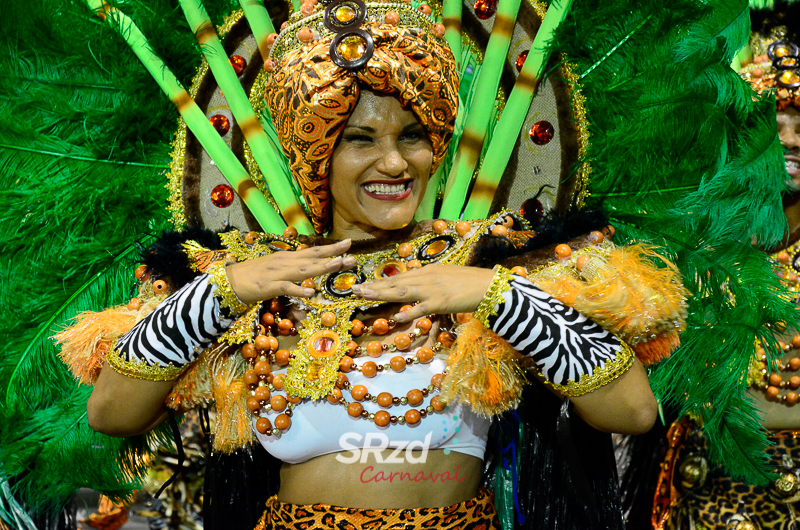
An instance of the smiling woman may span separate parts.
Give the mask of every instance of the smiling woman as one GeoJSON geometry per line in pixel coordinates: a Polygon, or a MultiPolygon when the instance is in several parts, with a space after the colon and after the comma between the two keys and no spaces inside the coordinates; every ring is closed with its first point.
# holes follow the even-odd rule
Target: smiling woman
{"type": "MultiPolygon", "coordinates": [[[[421,11],[393,4],[399,23],[389,13],[373,22],[370,7],[360,29],[372,44],[368,67],[342,66],[329,36],[306,44],[288,29],[275,39],[267,69],[272,71],[266,94],[276,131],[304,196],[316,231],[338,241],[307,239],[301,246],[290,228],[282,239],[267,235],[228,233],[222,237],[230,257],[198,269],[206,272],[173,294],[118,341],[98,379],[87,408],[93,428],[118,436],[144,432],[163,421],[165,398],[195,401],[171,387],[182,367],[191,365],[183,381],[213,358],[241,322],[258,330],[235,338],[228,358],[245,366],[240,380],[246,406],[235,416],[238,423],[251,424],[260,445],[283,462],[278,496],[269,500],[259,528],[282,528],[300,524],[307,505],[326,506],[347,525],[380,515],[388,526],[399,508],[414,528],[433,523],[432,514],[447,511],[457,515],[455,527],[499,528],[490,493],[481,487],[491,417],[519,404],[525,370],[548,385],[559,398],[569,397],[578,416],[600,431],[639,433],[651,428],[657,406],[641,363],[611,329],[628,339],[633,336],[615,324],[599,325],[526,279],[526,268],[475,267],[477,247],[488,237],[517,238],[522,245],[535,236],[519,216],[508,211],[485,220],[413,223],[432,174],[442,162],[453,134],[458,103],[455,61],[439,31],[421,11]],[[375,459],[353,463],[341,458],[353,435],[375,459]],[[423,447],[422,455],[397,463],[392,455],[403,447],[423,447]],[[389,446],[375,451],[368,443],[380,435],[389,446]]],[[[645,259],[633,274],[639,279],[662,275],[662,298],[674,302],[672,313],[654,307],[648,319],[665,330],[654,349],[668,352],[683,324],[684,291],[671,270],[662,274],[645,259]]],[[[578,270],[591,258],[598,267],[617,251],[598,231],[587,249],[585,240],[571,243],[586,258],[569,261],[572,249],[564,244],[557,249],[561,262],[544,269],[542,281],[554,270],[578,270]]],[[[337,18],[344,8],[335,3],[318,9],[303,24],[316,17],[337,18]]],[[[190,254],[199,265],[209,254],[193,245],[190,254]]]]}

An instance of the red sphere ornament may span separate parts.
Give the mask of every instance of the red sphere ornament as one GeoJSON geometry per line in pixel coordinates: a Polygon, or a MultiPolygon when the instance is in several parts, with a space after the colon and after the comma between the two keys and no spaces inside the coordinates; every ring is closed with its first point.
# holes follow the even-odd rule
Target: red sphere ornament
{"type": "Polygon", "coordinates": [[[553,139],[555,132],[553,125],[549,122],[544,120],[535,123],[530,129],[529,134],[532,141],[537,145],[546,145],[553,139]]]}
{"type": "Polygon", "coordinates": [[[247,65],[246,60],[242,56],[238,55],[234,55],[229,58],[230,63],[232,66],[237,76],[240,75],[247,65]]]}
{"type": "Polygon", "coordinates": [[[234,200],[235,196],[233,188],[227,184],[220,184],[212,189],[210,197],[213,204],[219,208],[226,208],[230,206],[234,200]]]}
{"type": "Polygon", "coordinates": [[[230,123],[229,119],[225,116],[221,114],[217,114],[210,117],[209,121],[220,136],[224,136],[230,129],[230,123]]]}
{"type": "Polygon", "coordinates": [[[496,0],[477,0],[474,5],[475,14],[479,19],[484,20],[488,19],[496,13],[497,9],[498,1],[496,0]]]}
{"type": "Polygon", "coordinates": [[[517,70],[517,72],[521,72],[528,54],[530,52],[527,50],[525,50],[518,55],[515,62],[515,66],[517,70]]]}

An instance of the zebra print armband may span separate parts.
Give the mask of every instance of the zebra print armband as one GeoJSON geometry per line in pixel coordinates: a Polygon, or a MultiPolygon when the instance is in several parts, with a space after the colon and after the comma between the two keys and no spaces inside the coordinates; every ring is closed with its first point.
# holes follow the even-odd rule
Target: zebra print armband
{"type": "Polygon", "coordinates": [[[156,309],[120,338],[106,357],[109,366],[120,374],[135,378],[157,381],[175,380],[189,364],[195,361],[201,352],[206,349],[234,323],[220,307],[220,301],[215,295],[216,287],[211,282],[208,274],[203,274],[161,302],[156,309]]]}
{"type": "Polygon", "coordinates": [[[547,383],[566,396],[575,397],[591,392],[612,381],[629,369],[633,361],[633,351],[615,336],[567,305],[549,295],[524,278],[511,274],[509,289],[501,293],[502,299],[495,308],[496,316],[489,315],[487,321],[492,329],[520,353],[532,360],[547,383]]]}

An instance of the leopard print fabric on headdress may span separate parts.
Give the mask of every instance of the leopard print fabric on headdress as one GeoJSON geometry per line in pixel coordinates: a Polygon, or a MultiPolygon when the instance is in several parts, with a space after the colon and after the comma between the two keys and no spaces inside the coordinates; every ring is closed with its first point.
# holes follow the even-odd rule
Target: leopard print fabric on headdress
{"type": "Polygon", "coordinates": [[[405,28],[387,24],[365,23],[361,28],[369,33],[374,41],[374,54],[365,66],[355,71],[343,69],[332,62],[329,55],[330,39],[321,39],[286,54],[275,68],[267,87],[265,95],[282,148],[289,158],[291,172],[301,189],[309,209],[312,222],[317,233],[324,233],[329,227],[331,214],[328,172],[335,145],[357,103],[361,88],[367,88],[379,93],[396,95],[405,109],[409,107],[426,131],[433,148],[433,172],[442,161],[452,136],[458,105],[458,81],[456,65],[449,49],[427,33],[415,28],[405,28]]]}

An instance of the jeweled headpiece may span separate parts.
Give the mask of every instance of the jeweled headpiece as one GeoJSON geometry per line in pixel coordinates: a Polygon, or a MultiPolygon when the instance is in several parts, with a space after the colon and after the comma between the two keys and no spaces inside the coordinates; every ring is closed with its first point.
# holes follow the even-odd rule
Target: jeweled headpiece
{"type": "Polygon", "coordinates": [[[751,45],[757,54],[752,63],[744,67],[740,73],[744,79],[750,83],[753,88],[759,92],[774,89],[777,100],[777,111],[783,111],[792,105],[800,111],[800,47],[785,38],[786,32],[786,27],[777,27],[768,37],[754,36],[751,45]]]}
{"type": "Polygon", "coordinates": [[[452,136],[458,105],[458,79],[455,61],[443,37],[444,26],[434,23],[427,14],[404,3],[370,2],[365,4],[359,0],[340,0],[326,5],[318,4],[307,15],[301,11],[292,16],[275,40],[265,68],[272,73],[265,95],[282,148],[288,157],[292,174],[300,186],[308,207],[315,230],[320,234],[326,230],[330,221],[329,165],[337,141],[357,103],[362,88],[397,96],[404,108],[410,109],[425,129],[433,146],[433,170],[441,163],[452,136]]]}

